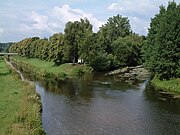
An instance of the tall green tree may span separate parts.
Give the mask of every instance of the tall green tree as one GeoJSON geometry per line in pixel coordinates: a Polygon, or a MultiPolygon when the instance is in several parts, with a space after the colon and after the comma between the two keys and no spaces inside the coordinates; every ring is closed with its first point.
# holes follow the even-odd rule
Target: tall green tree
{"type": "Polygon", "coordinates": [[[49,43],[48,39],[44,38],[43,40],[42,38],[43,45],[42,43],[41,57],[42,60],[48,60],[49,54],[49,43]]]}
{"type": "Polygon", "coordinates": [[[76,22],[68,22],[66,25],[64,32],[65,33],[64,36],[65,41],[64,56],[64,60],[68,62],[73,62],[74,64],[77,60],[78,58],[78,46],[76,36],[78,29],[78,21],[74,21],[76,22]]]}
{"type": "Polygon", "coordinates": [[[151,71],[157,74],[159,74],[161,80],[162,79],[168,79],[176,77],[180,77],[180,27],[179,22],[180,24],[180,5],[178,5],[174,2],[169,2],[169,3],[166,9],[164,6],[160,6],[160,10],[159,12],[151,21],[149,32],[147,38],[146,45],[143,50],[144,54],[145,64],[150,70],[151,71]]]}
{"type": "Polygon", "coordinates": [[[111,47],[112,42],[116,40],[119,37],[123,37],[128,36],[131,32],[132,34],[131,29],[131,27],[129,21],[127,17],[122,17],[122,16],[118,14],[119,15],[114,16],[109,18],[106,24],[101,27],[98,33],[98,44],[100,44],[105,51],[109,54],[112,53],[112,45],[111,47]]]}
{"type": "Polygon", "coordinates": [[[70,61],[74,63],[77,62],[78,58],[80,57],[84,58],[84,53],[86,53],[86,46],[87,48],[90,44],[91,43],[87,42],[88,38],[92,35],[92,26],[89,21],[90,20],[84,19],[80,19],[80,21],[70,22],[67,23],[64,32],[65,32],[64,37],[65,41],[64,56],[65,60],[70,61]]]}
{"type": "Polygon", "coordinates": [[[64,53],[63,55],[64,45],[64,35],[61,33],[57,33],[50,37],[49,41],[50,43],[48,49],[49,59],[54,61],[56,65],[59,65],[64,62],[63,61],[64,53]]]}
{"type": "Polygon", "coordinates": [[[88,62],[89,53],[91,48],[92,48],[93,40],[92,42],[93,38],[93,35],[92,26],[87,18],[83,19],[80,19],[79,25],[79,29],[78,33],[76,37],[78,42],[78,54],[79,58],[83,59],[84,61],[88,62]]]}

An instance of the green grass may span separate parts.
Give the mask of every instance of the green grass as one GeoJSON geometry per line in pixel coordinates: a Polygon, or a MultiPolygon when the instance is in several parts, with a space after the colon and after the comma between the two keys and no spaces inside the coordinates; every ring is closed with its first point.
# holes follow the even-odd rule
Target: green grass
{"type": "Polygon", "coordinates": [[[30,84],[26,82],[22,82],[14,71],[12,73],[9,69],[5,63],[1,58],[0,60],[0,135],[32,135],[43,134],[43,131],[41,126],[40,101],[37,94],[35,93],[35,89],[34,85],[30,85],[30,84]]]}
{"type": "Polygon", "coordinates": [[[171,93],[176,95],[180,95],[180,78],[173,79],[169,80],[159,80],[157,76],[155,76],[152,81],[151,81],[154,86],[159,89],[163,90],[167,92],[171,92],[171,93]]]}
{"type": "Polygon", "coordinates": [[[64,77],[72,78],[72,77],[83,74],[92,72],[92,68],[88,66],[76,64],[76,65],[71,64],[73,63],[69,63],[63,64],[59,66],[55,66],[54,63],[55,62],[43,61],[38,59],[32,58],[28,58],[16,56],[17,57],[13,57],[14,60],[19,63],[23,63],[28,64],[34,68],[34,70],[40,73],[41,74],[45,73],[43,72],[50,74],[54,77],[54,76],[58,76],[60,79],[64,79],[64,77]]]}

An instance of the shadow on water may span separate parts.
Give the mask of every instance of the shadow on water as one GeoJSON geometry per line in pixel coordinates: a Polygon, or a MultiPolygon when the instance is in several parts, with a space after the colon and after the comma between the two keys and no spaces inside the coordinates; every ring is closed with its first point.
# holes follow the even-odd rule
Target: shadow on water
{"type": "Polygon", "coordinates": [[[101,95],[102,96],[107,97],[109,92],[111,94],[112,98],[114,98],[113,93],[118,93],[115,91],[125,92],[129,90],[137,91],[142,90],[145,97],[145,100],[152,102],[157,103],[161,109],[163,109],[172,113],[180,114],[180,103],[176,102],[162,101],[151,85],[150,86],[147,80],[144,84],[144,82],[137,82],[133,84],[135,85],[129,85],[128,83],[121,81],[117,80],[117,76],[105,76],[104,74],[100,73],[93,73],[95,74],[90,74],[72,79],[66,81],[66,82],[54,80],[45,79],[41,78],[37,79],[33,75],[25,74],[23,75],[29,80],[34,81],[38,81],[39,84],[44,87],[44,88],[47,92],[51,92],[68,97],[72,99],[81,98],[84,100],[89,101],[91,100],[91,98],[95,97],[97,93],[101,95]]]}
{"type": "Polygon", "coordinates": [[[169,112],[169,113],[180,114],[180,101],[178,100],[170,101],[167,99],[160,96],[158,92],[157,93],[155,89],[152,85],[151,86],[149,82],[146,86],[146,89],[144,90],[145,98],[147,101],[155,102],[153,103],[158,103],[158,107],[159,107],[169,112]]]}
{"type": "Polygon", "coordinates": [[[93,73],[95,74],[90,74],[68,80],[65,82],[54,80],[48,80],[44,79],[42,80],[38,80],[39,82],[47,91],[52,92],[59,94],[65,94],[63,95],[72,97],[75,96],[85,98],[92,98],[94,94],[94,88],[96,88],[96,91],[100,90],[98,91],[104,92],[105,90],[114,91],[116,90],[124,92],[130,89],[132,89],[136,90],[138,87],[138,85],[128,85],[128,83],[121,81],[117,81],[116,78],[112,77],[105,76],[104,74],[100,73],[93,73]]]}
{"type": "Polygon", "coordinates": [[[138,83],[132,86],[127,83],[120,81],[114,76],[106,76],[100,73],[95,73],[88,75],[71,79],[64,82],[55,80],[51,80],[40,78],[36,78],[32,75],[28,74],[24,74],[24,77],[29,80],[36,82],[36,89],[38,93],[40,93],[43,106],[42,119],[43,123],[43,127],[47,134],[48,135],[58,135],[67,134],[71,135],[78,134],[88,134],[117,135],[121,134],[148,135],[180,135],[180,107],[178,103],[174,103],[165,101],[165,102],[158,99],[151,89],[144,90],[147,82],[138,83]]]}

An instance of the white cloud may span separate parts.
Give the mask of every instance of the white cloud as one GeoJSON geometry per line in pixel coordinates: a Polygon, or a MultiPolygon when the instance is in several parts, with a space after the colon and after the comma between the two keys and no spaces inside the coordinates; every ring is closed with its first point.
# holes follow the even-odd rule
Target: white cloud
{"type": "Polygon", "coordinates": [[[0,37],[2,37],[3,32],[4,34],[4,29],[2,28],[0,28],[0,37]]]}
{"type": "Polygon", "coordinates": [[[31,15],[31,19],[34,20],[35,23],[33,25],[34,29],[44,30],[44,29],[48,28],[47,21],[48,23],[48,17],[46,16],[40,15],[33,11],[31,15]]]}
{"type": "Polygon", "coordinates": [[[43,15],[41,15],[34,11],[33,10],[30,14],[30,16],[28,13],[26,23],[21,23],[20,25],[20,29],[22,32],[26,32],[35,31],[33,30],[38,31],[42,31],[49,30],[48,23],[48,17],[43,15]]]}
{"type": "Polygon", "coordinates": [[[152,4],[151,5],[148,1],[144,1],[142,5],[142,3],[139,3],[139,1],[136,3],[128,0],[126,1],[125,1],[117,3],[112,3],[108,8],[109,10],[114,11],[118,11],[123,14],[127,14],[130,15],[135,13],[138,14],[144,14],[144,13],[149,11],[150,10],[154,8],[152,4]]]}
{"type": "Polygon", "coordinates": [[[3,33],[4,32],[3,28],[0,28],[0,33],[3,33]]]}
{"type": "Polygon", "coordinates": [[[123,10],[123,6],[122,8],[119,3],[111,3],[113,4],[109,5],[108,10],[110,10],[119,11],[117,10],[122,11],[123,10]]]}
{"type": "Polygon", "coordinates": [[[147,34],[148,32],[149,24],[149,20],[145,20],[135,17],[129,17],[132,29],[137,33],[142,34],[147,34]]]}
{"type": "MultiPolygon", "coordinates": [[[[61,7],[54,7],[53,11],[52,12],[53,18],[58,20],[59,23],[63,25],[64,28],[65,23],[67,23],[69,21],[76,21],[81,19],[79,18],[88,18],[88,19],[94,27],[93,29],[94,31],[98,31],[99,27],[103,25],[101,24],[104,24],[104,22],[99,20],[93,16],[93,15],[89,13],[85,13],[83,10],[79,9],[74,9],[72,8],[68,5],[65,4],[61,7]]],[[[55,22],[57,22],[56,20],[55,22]]]]}
{"type": "Polygon", "coordinates": [[[130,20],[131,25],[134,32],[141,34],[145,34],[146,36],[150,22],[150,18],[154,17],[155,14],[158,13],[159,9],[159,6],[163,4],[164,5],[166,6],[167,5],[169,0],[133,0],[122,0],[115,3],[110,4],[107,9],[110,11],[115,12],[124,16],[127,16],[130,20]]]}
{"type": "Polygon", "coordinates": [[[113,11],[118,11],[122,14],[127,14],[125,15],[131,16],[135,14],[143,17],[149,15],[154,15],[154,13],[157,13],[159,9],[159,7],[161,4],[166,5],[167,5],[167,4],[169,0],[140,0],[124,0],[126,1],[122,0],[124,1],[120,1],[116,3],[111,3],[113,4],[109,5],[108,10],[113,11]]]}
{"type": "Polygon", "coordinates": [[[42,37],[44,33],[49,33],[49,35],[58,32],[63,32],[65,25],[68,21],[76,21],[81,19],[79,18],[88,18],[88,19],[93,26],[93,30],[95,31],[99,31],[98,30],[101,25],[105,23],[101,21],[96,18],[91,14],[90,13],[86,13],[82,10],[78,9],[74,9],[72,8],[68,5],[65,4],[61,6],[63,7],[55,7],[45,15],[42,15],[34,11],[31,12],[30,15],[28,13],[27,16],[26,23],[21,23],[20,28],[20,29],[22,32],[31,33],[37,34],[35,35],[42,37]]]}

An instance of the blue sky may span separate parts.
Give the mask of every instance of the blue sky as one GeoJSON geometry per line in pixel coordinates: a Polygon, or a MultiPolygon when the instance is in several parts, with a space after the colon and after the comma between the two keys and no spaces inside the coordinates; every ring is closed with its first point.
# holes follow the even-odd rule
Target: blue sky
{"type": "MultiPolygon", "coordinates": [[[[93,25],[94,32],[98,31],[100,26],[106,22],[109,17],[119,14],[128,17],[133,31],[141,35],[147,35],[148,29],[150,22],[150,18],[154,17],[155,14],[158,13],[160,4],[166,6],[169,0],[104,0],[100,1],[96,0],[0,0],[0,42],[20,41],[21,40],[28,37],[38,36],[42,38],[47,36],[47,38],[55,33],[59,32],[63,32],[65,25],[68,21],[74,21],[87,17],[93,25]]],[[[180,3],[180,0],[174,0],[178,3],[180,3]]]]}

